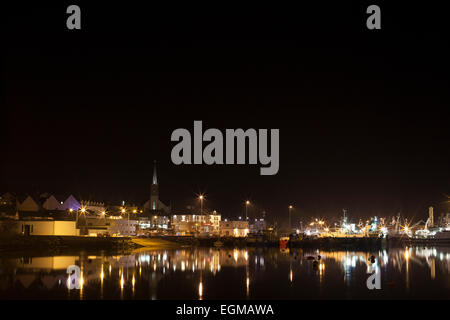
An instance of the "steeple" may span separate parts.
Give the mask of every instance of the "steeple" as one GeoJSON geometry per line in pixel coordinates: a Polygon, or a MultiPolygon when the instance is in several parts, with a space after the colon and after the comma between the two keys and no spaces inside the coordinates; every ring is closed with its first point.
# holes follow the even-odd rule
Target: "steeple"
{"type": "Polygon", "coordinates": [[[156,166],[156,159],[154,162],[154,168],[153,175],[152,184],[150,187],[150,198],[151,210],[159,210],[159,190],[157,181],[156,166]]]}
{"type": "Polygon", "coordinates": [[[157,181],[156,165],[156,160],[154,160],[154,164],[153,177],[152,183],[153,185],[157,185],[158,184],[157,181]]]}

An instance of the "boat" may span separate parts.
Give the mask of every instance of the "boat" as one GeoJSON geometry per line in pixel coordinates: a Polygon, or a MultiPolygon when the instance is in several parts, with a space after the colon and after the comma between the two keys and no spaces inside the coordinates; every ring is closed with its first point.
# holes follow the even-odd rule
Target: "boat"
{"type": "Polygon", "coordinates": [[[291,237],[285,236],[281,236],[279,242],[280,240],[280,249],[286,249],[288,245],[290,238],[291,237]]]}
{"type": "Polygon", "coordinates": [[[446,240],[450,241],[450,230],[441,230],[443,231],[436,232],[435,236],[434,234],[434,239],[437,240],[446,240]]]}

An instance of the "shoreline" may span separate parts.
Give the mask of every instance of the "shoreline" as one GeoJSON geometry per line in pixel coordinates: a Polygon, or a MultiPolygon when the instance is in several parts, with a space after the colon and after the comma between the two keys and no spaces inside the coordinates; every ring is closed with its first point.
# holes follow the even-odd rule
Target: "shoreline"
{"type": "MultiPolygon", "coordinates": [[[[70,253],[76,253],[81,251],[92,252],[103,251],[107,252],[124,253],[139,250],[159,250],[187,248],[280,248],[279,241],[260,238],[200,238],[181,236],[165,236],[144,238],[126,237],[110,237],[106,238],[98,237],[63,236],[15,236],[11,237],[0,237],[0,256],[6,256],[12,253],[56,255],[70,253]],[[222,245],[217,245],[218,240],[222,245]]],[[[319,238],[315,239],[291,239],[286,248],[338,250],[375,250],[408,245],[417,245],[421,246],[432,245],[439,245],[450,246],[450,242],[442,243],[423,241],[411,241],[407,239],[391,239],[387,240],[379,238],[319,238]]]]}

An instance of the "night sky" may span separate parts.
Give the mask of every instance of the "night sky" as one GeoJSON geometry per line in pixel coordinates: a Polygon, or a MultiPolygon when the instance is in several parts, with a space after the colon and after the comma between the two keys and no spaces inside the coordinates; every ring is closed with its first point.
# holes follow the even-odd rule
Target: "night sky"
{"type": "Polygon", "coordinates": [[[449,163],[449,39],[442,10],[435,8],[382,6],[382,30],[370,31],[365,28],[365,5],[357,4],[293,8],[283,7],[185,7],[93,6],[82,2],[82,31],[68,31],[65,26],[65,5],[13,8],[9,11],[4,56],[4,109],[2,113],[1,191],[70,193],[95,200],[135,202],[141,204],[149,198],[153,161],[157,161],[161,199],[181,213],[201,191],[206,194],[206,206],[228,216],[243,214],[245,199],[251,200],[250,217],[258,216],[264,209],[270,218],[287,217],[288,204],[294,205],[296,218],[307,220],[311,217],[337,217],[347,207],[351,217],[390,216],[399,211],[418,220],[426,217],[428,205],[434,205],[439,213],[450,211],[446,196],[450,194],[449,163]],[[259,165],[173,165],[170,158],[172,131],[180,127],[193,131],[193,120],[202,120],[204,129],[280,128],[280,170],[276,176],[260,176],[259,165]]]}

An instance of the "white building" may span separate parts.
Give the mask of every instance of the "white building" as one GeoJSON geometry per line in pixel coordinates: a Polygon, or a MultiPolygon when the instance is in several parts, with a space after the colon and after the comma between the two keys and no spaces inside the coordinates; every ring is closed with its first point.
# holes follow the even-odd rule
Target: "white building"
{"type": "Polygon", "coordinates": [[[76,221],[67,221],[45,220],[27,220],[25,221],[20,221],[18,224],[18,233],[24,235],[38,235],[61,236],[79,236],[79,229],[76,228],[76,221]]]}
{"type": "Polygon", "coordinates": [[[137,230],[138,222],[137,220],[119,219],[110,217],[106,219],[108,234],[111,236],[135,236],[137,230]]]}
{"type": "Polygon", "coordinates": [[[211,235],[218,235],[220,231],[220,227],[221,215],[214,211],[213,214],[202,215],[184,214],[172,215],[171,223],[175,233],[179,235],[195,234],[199,233],[211,235]]]}
{"type": "Polygon", "coordinates": [[[106,210],[105,204],[103,202],[87,201],[81,201],[81,207],[85,208],[88,211],[98,214],[100,214],[106,210]]]}
{"type": "Polygon", "coordinates": [[[245,237],[248,235],[249,231],[249,225],[248,221],[237,220],[235,221],[220,221],[220,236],[223,237],[245,237]]]}

